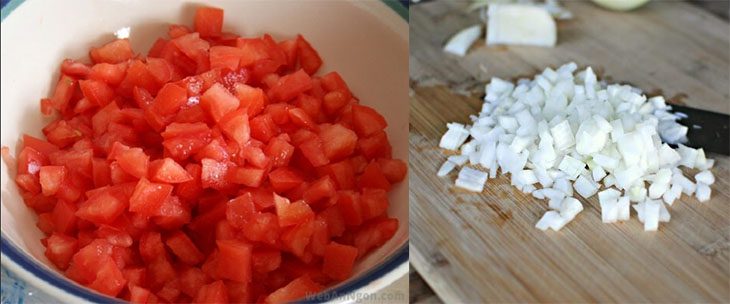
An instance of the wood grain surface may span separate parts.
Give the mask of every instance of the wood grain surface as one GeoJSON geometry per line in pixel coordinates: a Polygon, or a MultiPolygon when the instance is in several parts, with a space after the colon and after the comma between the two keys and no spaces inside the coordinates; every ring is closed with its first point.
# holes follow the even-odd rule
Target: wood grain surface
{"type": "Polygon", "coordinates": [[[644,232],[633,211],[631,221],[615,224],[602,224],[597,199],[582,200],[586,209],[572,222],[558,232],[541,232],[533,225],[547,209],[547,204],[513,189],[506,177],[488,180],[484,193],[475,194],[453,189],[455,174],[440,179],[434,174],[446,157],[437,145],[448,121],[468,122],[468,115],[479,112],[484,83],[494,76],[509,78],[531,75],[547,66],[556,66],[569,61],[593,66],[615,81],[634,84],[648,92],[661,93],[676,102],[730,114],[730,25],[707,12],[683,2],[656,1],[630,14],[605,11],[583,1],[567,1],[566,5],[577,18],[559,24],[559,45],[552,49],[528,47],[487,47],[478,42],[463,59],[443,54],[440,48],[450,35],[462,28],[480,22],[477,15],[464,13],[465,1],[434,1],[411,7],[410,60],[411,77],[410,166],[410,241],[411,263],[445,303],[504,302],[730,302],[730,157],[711,155],[716,161],[712,200],[702,203],[685,196],[671,207],[672,221],[661,224],[658,232],[644,232]]]}

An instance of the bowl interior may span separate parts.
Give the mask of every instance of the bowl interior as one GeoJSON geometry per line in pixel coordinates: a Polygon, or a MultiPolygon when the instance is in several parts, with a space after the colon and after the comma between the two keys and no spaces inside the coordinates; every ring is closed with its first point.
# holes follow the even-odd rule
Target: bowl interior
{"type": "MultiPolygon", "coordinates": [[[[135,0],[102,1],[84,0],[49,1],[30,0],[24,2],[2,21],[1,107],[2,119],[1,144],[10,148],[11,153],[17,155],[21,143],[19,139],[23,133],[42,137],[41,129],[48,121],[39,114],[39,100],[49,95],[58,76],[58,67],[63,58],[86,59],[89,46],[98,46],[115,38],[113,32],[129,27],[129,37],[135,52],[146,54],[155,39],[165,34],[170,23],[191,25],[195,8],[203,3],[163,0],[157,1],[135,0]]],[[[372,1],[355,2],[339,1],[255,1],[213,0],[204,3],[225,9],[224,30],[247,36],[257,36],[268,32],[277,40],[292,38],[298,33],[302,33],[319,52],[325,63],[320,73],[335,70],[339,72],[362,103],[374,107],[384,115],[389,124],[387,131],[392,145],[394,158],[407,160],[408,98],[408,24],[382,2],[372,1]]],[[[39,240],[44,236],[35,226],[37,217],[23,203],[6,164],[2,162],[0,173],[1,215],[2,237],[27,254],[32,261],[53,268],[43,254],[44,249],[39,240]]],[[[408,240],[408,180],[394,187],[390,195],[390,215],[399,219],[401,225],[395,236],[386,244],[358,263],[351,281],[356,280],[369,270],[383,262],[405,246],[408,240]]]]}

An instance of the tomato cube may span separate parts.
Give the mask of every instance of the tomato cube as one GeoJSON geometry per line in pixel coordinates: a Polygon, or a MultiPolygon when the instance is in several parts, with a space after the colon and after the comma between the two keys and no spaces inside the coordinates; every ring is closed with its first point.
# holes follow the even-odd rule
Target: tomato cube
{"type": "Polygon", "coordinates": [[[60,187],[62,183],[66,177],[66,170],[65,166],[41,166],[39,173],[39,179],[43,195],[50,196],[56,193],[60,187]]]}
{"type": "Polygon", "coordinates": [[[216,83],[206,91],[200,98],[200,103],[202,107],[215,122],[219,121],[227,114],[233,111],[239,107],[239,100],[234,96],[224,87],[220,84],[216,83]]]}
{"type": "Polygon", "coordinates": [[[270,89],[269,96],[276,101],[286,102],[307,91],[312,88],[312,81],[309,75],[304,70],[300,69],[300,70],[282,77],[277,81],[275,86],[270,89]]]}
{"type": "Polygon", "coordinates": [[[119,39],[108,43],[101,47],[97,48],[91,48],[90,55],[91,59],[96,63],[107,63],[114,64],[122,62],[132,58],[134,55],[130,44],[128,39],[119,39]]]}
{"type": "Polygon", "coordinates": [[[229,138],[234,140],[240,145],[246,144],[249,140],[251,136],[251,127],[249,126],[249,122],[248,115],[246,109],[241,109],[236,111],[231,112],[225,116],[220,120],[219,125],[221,129],[229,138]]]}
{"type": "Polygon", "coordinates": [[[323,261],[323,273],[335,280],[346,280],[352,273],[354,263],[358,255],[358,250],[356,247],[339,244],[335,242],[332,242],[326,246],[323,261]]]}
{"type": "Polygon", "coordinates": [[[303,201],[297,201],[292,203],[287,199],[274,194],[274,199],[277,215],[279,219],[279,225],[283,227],[300,224],[309,221],[314,217],[314,213],[307,203],[303,201]]]}
{"type": "Polygon", "coordinates": [[[235,240],[216,240],[218,251],[217,273],[219,277],[243,283],[248,283],[251,279],[251,273],[252,261],[251,259],[252,249],[251,245],[235,240]]]}
{"type": "Polygon", "coordinates": [[[347,128],[340,124],[324,125],[324,124],[320,126],[319,135],[323,143],[323,150],[327,158],[332,161],[340,160],[351,155],[354,151],[357,145],[358,138],[355,132],[347,128]]]}
{"type": "Polygon", "coordinates": [[[285,303],[300,299],[307,296],[313,295],[322,290],[324,288],[305,275],[290,282],[285,286],[278,289],[267,296],[264,302],[271,303],[285,303]]]}
{"type": "Polygon", "coordinates": [[[280,192],[286,191],[291,189],[297,186],[303,182],[303,180],[299,174],[286,167],[283,167],[276,169],[269,173],[269,180],[271,184],[275,191],[280,192]]]}
{"type": "Polygon", "coordinates": [[[176,184],[182,183],[193,180],[193,177],[179,164],[171,158],[166,158],[154,161],[150,163],[149,171],[151,180],[156,182],[176,184]]]}
{"type": "Polygon", "coordinates": [[[67,269],[73,256],[78,249],[78,241],[71,237],[58,233],[54,233],[46,239],[46,249],[45,254],[52,263],[62,270],[67,269]]]}
{"type": "Polygon", "coordinates": [[[202,37],[216,37],[221,36],[224,13],[222,9],[211,7],[201,7],[196,10],[194,21],[194,25],[195,31],[199,32],[202,37]]]}
{"type": "Polygon", "coordinates": [[[226,287],[223,281],[218,280],[210,284],[202,286],[197,293],[196,297],[194,302],[199,303],[228,303],[228,297],[226,287]]]}
{"type": "Polygon", "coordinates": [[[175,256],[181,261],[186,264],[191,265],[196,265],[204,260],[204,256],[198,249],[192,241],[186,234],[181,231],[177,231],[170,235],[165,242],[168,247],[175,256]]]}
{"type": "Polygon", "coordinates": [[[111,187],[101,191],[90,197],[84,202],[80,204],[75,216],[87,220],[96,224],[107,224],[111,223],[120,215],[125,211],[129,203],[129,199],[122,194],[117,188],[111,187]]]}
{"type": "Polygon", "coordinates": [[[362,188],[378,188],[389,192],[391,185],[387,178],[383,173],[380,166],[377,162],[372,162],[366,166],[365,169],[359,178],[359,186],[362,188]]]}
{"type": "Polygon", "coordinates": [[[300,64],[305,71],[310,75],[315,73],[319,69],[322,64],[322,60],[317,52],[310,44],[302,35],[298,35],[297,40],[297,48],[299,59],[300,64]]]}
{"type": "Polygon", "coordinates": [[[352,105],[353,123],[355,130],[359,135],[367,137],[379,131],[383,130],[387,127],[387,123],[383,117],[374,109],[366,106],[358,105],[352,105]]]}
{"type": "Polygon", "coordinates": [[[139,180],[134,189],[134,191],[129,200],[129,212],[136,212],[148,215],[152,215],[156,213],[159,208],[171,193],[173,189],[172,185],[157,183],[153,183],[143,177],[139,180]]]}

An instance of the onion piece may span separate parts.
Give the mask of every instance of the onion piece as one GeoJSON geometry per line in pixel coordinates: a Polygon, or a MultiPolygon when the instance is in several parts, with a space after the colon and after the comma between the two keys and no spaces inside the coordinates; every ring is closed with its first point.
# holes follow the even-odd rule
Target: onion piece
{"type": "Polygon", "coordinates": [[[443,49],[445,52],[456,55],[460,56],[464,56],[470,47],[482,34],[482,25],[478,24],[463,29],[454,35],[446,44],[443,49]]]}

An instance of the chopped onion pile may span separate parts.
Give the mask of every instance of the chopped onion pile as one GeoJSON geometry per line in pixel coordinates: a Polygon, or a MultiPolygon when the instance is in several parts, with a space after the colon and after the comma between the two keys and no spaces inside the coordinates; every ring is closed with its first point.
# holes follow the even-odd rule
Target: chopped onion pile
{"type": "Polygon", "coordinates": [[[710,170],[715,160],[707,159],[703,149],[694,149],[683,145],[688,129],[676,122],[682,114],[672,112],[662,96],[647,98],[638,88],[619,84],[608,84],[599,80],[591,68],[576,72],[577,66],[573,61],[555,70],[547,68],[533,79],[519,79],[516,84],[494,77],[486,87],[486,94],[481,112],[470,116],[473,124],[469,126],[451,122],[440,142],[440,148],[459,151],[460,155],[449,156],[436,175],[443,177],[462,165],[455,186],[480,193],[489,178],[496,178],[498,171],[510,174],[512,185],[536,198],[548,200],[550,210],[536,224],[536,228],[558,230],[572,220],[584,208],[575,195],[587,198],[598,195],[604,224],[629,220],[631,203],[646,231],[656,231],[659,223],[670,221],[669,206],[683,194],[694,195],[701,202],[709,200],[714,177],[710,170]],[[683,174],[679,166],[701,170],[694,177],[694,182],[683,174]],[[678,144],[678,149],[673,149],[669,144],[678,144]]]}

